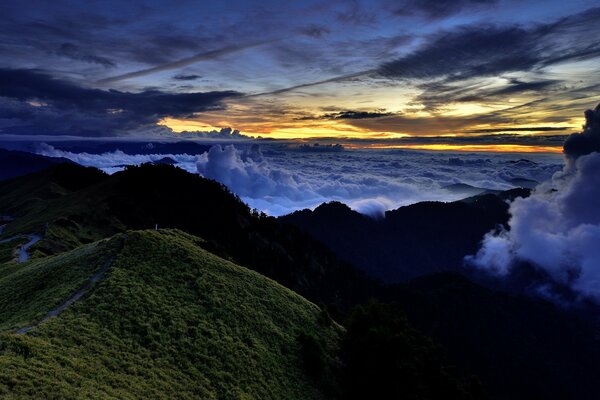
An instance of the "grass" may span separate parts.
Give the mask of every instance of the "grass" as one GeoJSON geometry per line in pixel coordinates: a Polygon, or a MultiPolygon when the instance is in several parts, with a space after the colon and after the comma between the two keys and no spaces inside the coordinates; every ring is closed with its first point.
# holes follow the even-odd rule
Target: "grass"
{"type": "Polygon", "coordinates": [[[19,328],[41,318],[49,311],[61,303],[86,282],[91,275],[110,257],[114,255],[119,238],[109,241],[103,241],[81,247],[73,251],[56,256],[32,261],[22,264],[11,262],[0,265],[0,330],[19,328]]]}
{"type": "MultiPolygon", "coordinates": [[[[29,241],[27,238],[18,238],[4,243],[0,243],[0,264],[7,263],[14,260],[17,256],[17,249],[21,246],[29,241]]],[[[0,266],[0,276],[2,276],[2,270],[0,266]]]]}
{"type": "MultiPolygon", "coordinates": [[[[132,399],[136,398],[225,399],[316,399],[325,397],[305,367],[299,337],[308,335],[318,338],[318,347],[328,354],[336,354],[342,330],[336,323],[324,323],[319,308],[298,295],[267,278],[216,256],[200,248],[201,240],[178,231],[130,231],[104,280],[98,283],[94,290],[59,316],[35,328],[27,336],[6,332],[0,334],[0,398],[97,398],[132,399]]],[[[50,277],[48,271],[74,274],[64,282],[73,282],[84,274],[77,268],[85,257],[95,258],[119,247],[115,239],[103,244],[93,244],[44,261],[35,261],[10,276],[13,295],[20,295],[18,310],[3,313],[0,320],[3,327],[14,326],[18,322],[36,318],[43,307],[41,299],[27,303],[26,299],[34,285],[50,277]],[[23,287],[21,282],[31,282],[23,287]]],[[[52,284],[36,290],[47,299],[59,298],[52,284]]],[[[7,292],[4,279],[0,287],[7,292]]]]}

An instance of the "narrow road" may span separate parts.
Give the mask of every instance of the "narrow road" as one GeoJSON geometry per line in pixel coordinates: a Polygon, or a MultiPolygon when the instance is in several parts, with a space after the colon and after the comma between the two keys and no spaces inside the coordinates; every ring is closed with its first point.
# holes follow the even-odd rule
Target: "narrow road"
{"type": "MultiPolygon", "coordinates": [[[[18,235],[14,236],[1,240],[0,239],[0,244],[7,243],[16,240],[16,239],[27,238],[30,240],[19,248],[19,254],[17,260],[20,264],[21,263],[28,261],[30,256],[28,252],[29,248],[38,242],[44,237],[38,234],[30,234],[26,235],[18,235]]],[[[5,225],[0,228],[0,235],[3,229],[5,225]]]]}
{"type": "Polygon", "coordinates": [[[60,315],[64,310],[77,301],[98,281],[99,281],[109,268],[113,260],[109,258],[102,266],[99,271],[93,274],[88,281],[65,301],[57,307],[51,310],[39,321],[33,325],[21,328],[15,332],[17,334],[25,334],[35,327],[40,325],[50,318],[60,315]]]}
{"type": "Polygon", "coordinates": [[[29,248],[42,239],[42,236],[35,234],[30,234],[32,235],[28,235],[29,239],[29,242],[23,245],[19,248],[19,253],[18,262],[22,263],[28,261],[29,257],[30,257],[27,251],[29,248]]]}

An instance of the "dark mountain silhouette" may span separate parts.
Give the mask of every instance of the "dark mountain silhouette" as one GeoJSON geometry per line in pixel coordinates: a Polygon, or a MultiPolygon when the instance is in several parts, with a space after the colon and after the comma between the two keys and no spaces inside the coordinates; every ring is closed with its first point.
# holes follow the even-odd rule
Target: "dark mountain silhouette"
{"type": "Polygon", "coordinates": [[[462,183],[457,183],[449,185],[442,188],[452,193],[465,196],[465,197],[478,195],[485,193],[498,193],[499,191],[492,190],[484,188],[476,187],[468,184],[462,183]]]}
{"type": "Polygon", "coordinates": [[[593,318],[583,319],[577,314],[541,299],[527,296],[510,294],[485,288],[456,273],[440,273],[422,277],[392,289],[391,297],[416,328],[442,345],[449,359],[464,373],[476,373],[494,399],[596,399],[600,385],[595,377],[600,370],[600,342],[598,338],[598,330],[593,318]]]}
{"type": "Polygon", "coordinates": [[[0,211],[17,219],[6,227],[4,235],[46,231],[45,239],[36,247],[40,254],[52,254],[129,229],[177,228],[204,238],[208,249],[274,279],[317,303],[334,303],[344,308],[373,296],[375,283],[347,263],[341,262],[323,245],[297,229],[279,224],[275,218],[255,214],[242,202],[222,185],[172,166],[144,164],[109,176],[97,170],[76,165],[61,166],[0,184],[0,211]],[[79,182],[80,190],[72,191],[74,181],[79,182]]]}
{"type": "Polygon", "coordinates": [[[34,154],[27,152],[0,149],[0,180],[3,180],[40,171],[49,167],[49,166],[64,163],[73,163],[69,159],[49,157],[34,154]]]}
{"type": "Polygon", "coordinates": [[[443,271],[463,271],[463,256],[475,253],[484,235],[499,225],[505,225],[508,220],[508,205],[506,200],[530,194],[528,189],[513,189],[499,194],[485,194],[450,203],[434,202],[423,202],[399,208],[385,213],[385,218],[373,219],[358,213],[342,203],[334,202],[322,204],[314,210],[303,210],[278,218],[281,222],[293,225],[324,243],[342,259],[352,263],[370,275],[384,282],[401,282],[420,276],[443,271]]]}

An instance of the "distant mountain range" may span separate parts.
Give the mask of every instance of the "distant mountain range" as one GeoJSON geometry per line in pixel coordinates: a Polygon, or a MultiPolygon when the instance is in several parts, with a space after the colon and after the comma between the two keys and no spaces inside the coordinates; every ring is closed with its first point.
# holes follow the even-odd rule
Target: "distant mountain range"
{"type": "Polygon", "coordinates": [[[47,157],[27,152],[2,149],[0,147],[0,180],[8,179],[24,175],[43,170],[50,166],[65,163],[73,163],[69,159],[61,158],[47,157]]]}
{"type": "Polygon", "coordinates": [[[281,222],[293,225],[322,242],[335,252],[342,259],[348,261],[373,277],[387,283],[403,282],[419,276],[445,271],[466,272],[463,267],[463,257],[476,252],[484,235],[491,230],[508,222],[508,200],[529,195],[529,189],[513,189],[508,191],[479,195],[455,202],[422,202],[386,212],[384,218],[376,219],[361,214],[338,202],[324,203],[313,211],[307,209],[278,218],[281,222]]]}

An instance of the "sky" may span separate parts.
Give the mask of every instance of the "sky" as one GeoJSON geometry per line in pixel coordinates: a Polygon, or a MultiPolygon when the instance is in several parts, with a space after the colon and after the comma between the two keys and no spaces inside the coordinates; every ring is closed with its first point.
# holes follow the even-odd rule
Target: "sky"
{"type": "Polygon", "coordinates": [[[581,130],[582,110],[593,108],[600,100],[600,9],[595,1],[432,0],[330,1],[145,1],[59,1],[4,2],[0,24],[0,135],[7,137],[69,137],[166,138],[205,137],[228,126],[246,136],[293,140],[317,139],[327,143],[341,142],[350,147],[449,149],[561,152],[562,136],[581,130]]]}

